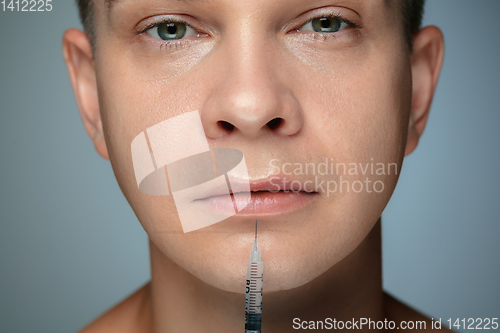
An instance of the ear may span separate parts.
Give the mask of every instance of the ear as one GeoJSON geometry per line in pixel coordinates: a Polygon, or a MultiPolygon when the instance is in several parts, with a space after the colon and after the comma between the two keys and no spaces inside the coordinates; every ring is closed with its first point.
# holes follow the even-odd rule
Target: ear
{"type": "Polygon", "coordinates": [[[99,106],[95,68],[91,44],[86,34],[78,29],[68,29],[63,36],[63,54],[76,100],[80,115],[85,129],[90,138],[93,142],[96,150],[102,157],[109,160],[109,156],[105,142],[99,106]]]}
{"type": "Polygon", "coordinates": [[[413,52],[411,56],[412,88],[412,98],[410,115],[407,141],[405,151],[405,156],[409,155],[416,147],[426,125],[433,96],[436,88],[444,57],[444,40],[443,35],[440,29],[434,26],[428,26],[419,30],[414,39],[413,52]]]}

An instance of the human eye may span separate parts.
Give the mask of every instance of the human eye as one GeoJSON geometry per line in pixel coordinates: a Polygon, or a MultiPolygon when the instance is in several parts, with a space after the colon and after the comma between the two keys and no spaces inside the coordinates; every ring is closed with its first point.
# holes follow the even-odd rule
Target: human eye
{"type": "Polygon", "coordinates": [[[188,43],[190,37],[199,37],[203,35],[185,21],[181,19],[173,18],[161,18],[148,24],[136,32],[139,34],[146,34],[154,39],[161,42],[163,46],[183,46],[188,43]]]}
{"type": "Polygon", "coordinates": [[[339,15],[331,15],[321,16],[313,18],[304,24],[301,28],[297,29],[298,32],[305,31],[311,31],[321,33],[335,33],[350,27],[360,28],[360,26],[346,19],[339,15]]]}
{"type": "Polygon", "coordinates": [[[147,30],[148,35],[154,38],[159,39],[166,41],[178,40],[187,37],[194,37],[199,36],[195,29],[183,22],[161,22],[159,23],[155,23],[155,25],[147,30]]]}

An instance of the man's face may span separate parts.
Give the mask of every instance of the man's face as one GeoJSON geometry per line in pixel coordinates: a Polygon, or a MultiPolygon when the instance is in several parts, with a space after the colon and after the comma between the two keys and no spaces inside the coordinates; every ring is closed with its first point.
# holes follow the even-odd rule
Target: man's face
{"type": "Polygon", "coordinates": [[[100,110],[109,157],[121,189],[154,244],[177,264],[211,285],[229,291],[242,292],[246,265],[254,235],[255,219],[259,218],[259,238],[266,267],[266,291],[289,289],[299,286],[317,277],[352,251],[368,233],[384,209],[395,186],[404,154],[412,93],[409,57],[402,30],[399,4],[385,1],[339,0],[304,1],[300,0],[212,0],[208,1],[146,0],[140,1],[120,0],[109,7],[101,0],[96,2],[97,39],[95,61],[100,110]],[[252,193],[253,202],[247,211],[204,229],[183,234],[172,196],[149,196],[137,190],[130,152],[131,141],[140,133],[161,121],[198,109],[210,147],[228,147],[240,149],[244,153],[251,183],[277,177],[315,193],[252,193]],[[326,172],[319,173],[320,164],[326,162],[326,172]],[[169,25],[165,20],[179,23],[169,25]],[[332,181],[338,186],[334,192],[332,181]]]}

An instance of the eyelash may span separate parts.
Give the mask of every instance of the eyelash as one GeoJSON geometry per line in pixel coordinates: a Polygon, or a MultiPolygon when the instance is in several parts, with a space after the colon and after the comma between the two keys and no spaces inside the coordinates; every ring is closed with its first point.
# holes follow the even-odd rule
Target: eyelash
{"type": "MultiPolygon", "coordinates": [[[[360,29],[363,27],[357,24],[338,14],[328,14],[324,15],[319,15],[311,18],[303,24],[297,29],[292,30],[298,31],[303,27],[308,24],[313,20],[319,18],[331,18],[336,19],[343,23],[347,24],[348,26],[360,29]]],[[[138,35],[146,33],[150,30],[154,28],[158,27],[163,24],[172,23],[183,23],[188,26],[195,30],[187,21],[180,19],[171,19],[167,18],[159,21],[150,23],[145,27],[140,30],[136,31],[138,35]]],[[[163,41],[160,46],[160,48],[165,47],[169,48],[172,47],[182,47],[185,42],[182,42],[183,38],[177,40],[171,41],[163,41]]],[[[337,32],[329,33],[314,32],[313,35],[324,35],[325,40],[328,35],[334,37],[337,32]]]]}
{"type": "MultiPolygon", "coordinates": [[[[331,13],[332,14],[325,14],[316,16],[311,18],[303,24],[297,29],[293,29],[292,31],[297,31],[297,32],[305,26],[310,23],[315,19],[322,18],[329,18],[339,20],[341,24],[345,24],[349,27],[360,29],[363,27],[349,20],[343,16],[339,14],[335,14],[331,13]]],[[[331,38],[336,38],[336,35],[341,31],[327,33],[308,31],[306,31],[306,35],[313,40],[318,41],[326,41],[331,38]]]]}
{"type": "Polygon", "coordinates": [[[157,27],[162,24],[171,23],[183,23],[190,26],[185,20],[179,19],[174,20],[172,19],[166,18],[168,19],[163,19],[159,21],[150,23],[145,27],[140,30],[136,31],[137,35],[145,33],[149,30],[153,28],[157,27]]]}
{"type": "Polygon", "coordinates": [[[319,18],[331,18],[339,20],[341,22],[353,27],[358,28],[362,28],[361,26],[351,21],[339,14],[327,14],[325,15],[319,15],[311,18],[300,27],[302,27],[309,23],[313,20],[319,18]]]}
{"type": "MultiPolygon", "coordinates": [[[[190,24],[186,21],[182,19],[173,19],[167,18],[159,21],[153,22],[149,24],[145,27],[140,30],[136,31],[137,35],[140,35],[146,33],[150,30],[154,28],[158,27],[163,24],[172,23],[183,23],[187,26],[191,27],[192,28],[190,24]]],[[[183,46],[186,43],[182,41],[185,38],[181,38],[181,39],[170,41],[162,41],[160,45],[160,48],[166,47],[167,48],[183,46]]]]}

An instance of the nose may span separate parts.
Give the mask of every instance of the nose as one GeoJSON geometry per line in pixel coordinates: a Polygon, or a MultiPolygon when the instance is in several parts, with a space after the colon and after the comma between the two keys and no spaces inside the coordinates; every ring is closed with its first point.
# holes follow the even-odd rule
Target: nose
{"type": "Polygon", "coordinates": [[[279,57],[272,49],[262,36],[244,36],[240,35],[226,42],[212,59],[214,62],[211,67],[215,69],[210,80],[214,86],[200,110],[200,114],[207,138],[217,139],[227,135],[239,135],[251,138],[258,137],[266,133],[284,136],[290,136],[299,132],[303,125],[303,114],[300,104],[294,96],[291,86],[287,86],[287,74],[279,57]]]}

